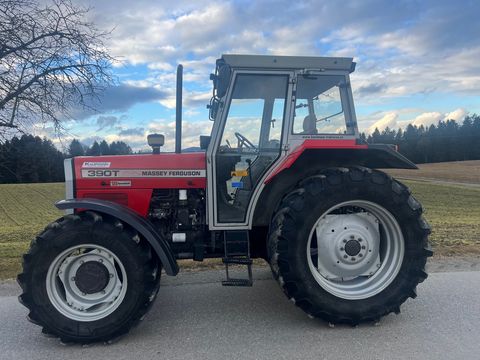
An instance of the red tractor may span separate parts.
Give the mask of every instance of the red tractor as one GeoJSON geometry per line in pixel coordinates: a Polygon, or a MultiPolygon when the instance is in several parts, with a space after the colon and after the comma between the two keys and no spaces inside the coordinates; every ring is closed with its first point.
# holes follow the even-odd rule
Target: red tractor
{"type": "Polygon", "coordinates": [[[428,245],[429,226],[422,216],[422,208],[406,186],[376,168],[417,168],[389,145],[369,145],[360,139],[354,108],[349,75],[356,67],[351,58],[225,55],[217,60],[213,83],[213,96],[208,106],[213,124],[211,136],[200,136],[200,151],[181,152],[182,66],[177,73],[177,119],[175,153],[160,152],[164,136],[155,134],[148,137],[153,154],[120,156],[79,157],[65,160],[66,199],[55,204],[67,214],[51,224],[33,240],[29,252],[23,257],[23,271],[17,278],[24,292],[18,300],[30,310],[28,319],[43,327],[43,331],[69,342],[107,341],[125,333],[143,318],[157,295],[162,268],[171,277],[178,273],[177,259],[222,258],[228,270],[224,286],[252,286],[252,258],[263,258],[269,262],[274,276],[289,299],[311,316],[321,318],[333,324],[372,322],[387,314],[400,311],[400,305],[409,297],[414,298],[416,286],[428,276],[424,270],[427,257],[433,255],[428,245]],[[230,278],[228,268],[230,264],[244,265],[248,271],[244,279],[230,278]]]}

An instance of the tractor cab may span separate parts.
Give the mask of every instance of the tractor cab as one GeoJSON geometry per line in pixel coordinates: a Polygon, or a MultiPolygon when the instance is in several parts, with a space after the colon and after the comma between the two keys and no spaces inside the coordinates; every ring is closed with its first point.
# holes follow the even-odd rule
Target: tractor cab
{"type": "Polygon", "coordinates": [[[255,204],[268,176],[276,169],[293,150],[307,139],[320,140],[356,140],[358,133],[348,74],[353,71],[355,63],[349,58],[293,57],[283,56],[225,55],[217,61],[215,74],[211,76],[214,85],[213,96],[209,105],[210,117],[214,122],[211,139],[207,155],[208,189],[212,192],[209,197],[211,228],[244,228],[249,226],[255,204]]]}

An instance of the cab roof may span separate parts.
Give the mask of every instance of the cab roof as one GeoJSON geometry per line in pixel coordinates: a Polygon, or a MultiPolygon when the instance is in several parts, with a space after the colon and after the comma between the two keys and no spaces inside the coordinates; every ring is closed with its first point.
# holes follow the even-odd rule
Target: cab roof
{"type": "Polygon", "coordinates": [[[330,70],[341,70],[350,72],[354,72],[356,63],[349,57],[324,57],[302,56],[287,56],[265,55],[251,55],[229,54],[223,54],[222,59],[233,68],[246,68],[279,69],[293,69],[330,70]]]}

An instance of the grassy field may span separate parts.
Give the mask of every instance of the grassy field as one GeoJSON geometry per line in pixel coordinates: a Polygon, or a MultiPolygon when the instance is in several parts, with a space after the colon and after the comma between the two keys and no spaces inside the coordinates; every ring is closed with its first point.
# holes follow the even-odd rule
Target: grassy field
{"type": "Polygon", "coordinates": [[[46,226],[50,222],[61,216],[62,212],[57,210],[52,203],[63,198],[65,193],[63,183],[53,183],[51,184],[4,184],[0,185],[0,279],[14,277],[20,268],[21,256],[27,249],[32,238],[46,226]]]}
{"type": "Polygon", "coordinates": [[[473,160],[471,161],[451,162],[424,164],[418,164],[419,170],[408,170],[396,169],[388,170],[389,173],[396,177],[423,180],[427,180],[464,183],[480,186],[480,160],[473,160]]]}
{"type": "MultiPolygon", "coordinates": [[[[480,254],[480,187],[455,184],[435,183],[424,180],[403,180],[411,188],[415,197],[421,201],[425,209],[425,216],[433,228],[431,240],[436,255],[450,255],[471,253],[480,254]]],[[[49,223],[63,214],[52,205],[55,201],[64,198],[64,184],[26,184],[0,185],[0,279],[12,278],[20,271],[21,256],[27,249],[32,238],[49,223]]],[[[462,171],[461,164],[456,163],[458,177],[450,177],[447,164],[438,164],[443,170],[429,169],[430,173],[437,171],[434,180],[475,183],[475,176],[480,176],[480,166],[473,166],[467,161],[462,171]],[[469,171],[468,180],[462,175],[469,171]],[[444,176],[438,176],[443,172],[444,176]]],[[[395,171],[395,176],[413,178],[414,171],[395,171]]],[[[419,179],[424,179],[424,176],[418,176],[419,179]]]]}

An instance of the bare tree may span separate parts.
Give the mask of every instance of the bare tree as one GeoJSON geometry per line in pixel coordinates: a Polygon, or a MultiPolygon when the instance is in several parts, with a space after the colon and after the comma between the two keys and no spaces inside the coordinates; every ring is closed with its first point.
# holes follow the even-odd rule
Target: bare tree
{"type": "Polygon", "coordinates": [[[0,0],[0,137],[10,129],[27,133],[36,122],[52,122],[58,132],[61,128],[62,120],[71,116],[71,110],[80,107],[91,107],[93,101],[104,88],[112,82],[110,69],[114,59],[108,53],[103,43],[108,33],[101,31],[87,20],[89,9],[76,6],[69,0],[54,0],[45,6],[34,0],[0,0]]]}

